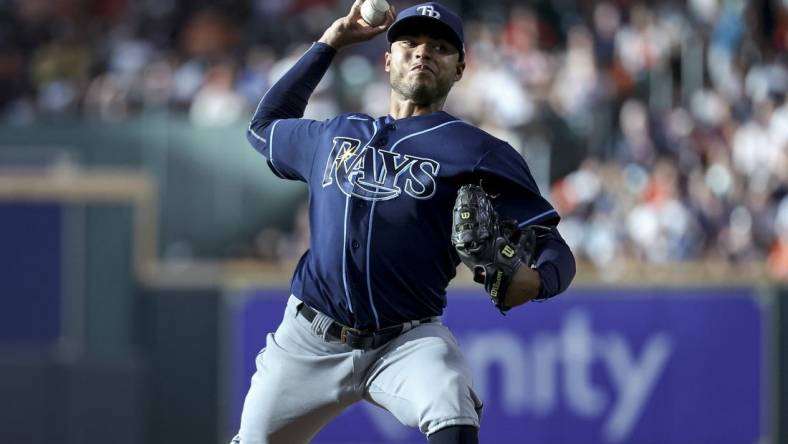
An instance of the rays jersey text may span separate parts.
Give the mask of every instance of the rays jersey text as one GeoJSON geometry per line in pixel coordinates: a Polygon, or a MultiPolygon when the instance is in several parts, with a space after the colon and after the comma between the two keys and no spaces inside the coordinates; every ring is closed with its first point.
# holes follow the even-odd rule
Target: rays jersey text
{"type": "Polygon", "coordinates": [[[322,184],[324,188],[335,184],[346,195],[372,201],[382,201],[396,198],[404,192],[415,199],[429,199],[436,193],[436,177],[441,166],[436,160],[386,150],[369,145],[363,146],[360,140],[346,137],[334,137],[332,148],[326,163],[322,184]]]}

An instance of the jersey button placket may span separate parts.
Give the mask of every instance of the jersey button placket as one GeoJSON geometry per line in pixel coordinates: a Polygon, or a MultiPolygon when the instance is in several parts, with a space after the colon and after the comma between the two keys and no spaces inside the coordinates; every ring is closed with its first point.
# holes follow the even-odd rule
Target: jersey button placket
{"type": "Polygon", "coordinates": [[[352,240],[351,245],[353,249],[358,249],[360,246],[360,242],[359,244],[358,240],[353,239],[355,240],[352,240]]]}

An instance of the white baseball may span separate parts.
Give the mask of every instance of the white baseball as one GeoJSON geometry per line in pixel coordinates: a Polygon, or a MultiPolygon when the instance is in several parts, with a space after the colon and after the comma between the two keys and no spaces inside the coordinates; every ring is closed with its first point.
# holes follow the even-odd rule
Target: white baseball
{"type": "Polygon", "coordinates": [[[390,7],[386,0],[365,0],[361,7],[361,16],[370,26],[377,26],[383,23],[385,20],[386,15],[390,7]]]}

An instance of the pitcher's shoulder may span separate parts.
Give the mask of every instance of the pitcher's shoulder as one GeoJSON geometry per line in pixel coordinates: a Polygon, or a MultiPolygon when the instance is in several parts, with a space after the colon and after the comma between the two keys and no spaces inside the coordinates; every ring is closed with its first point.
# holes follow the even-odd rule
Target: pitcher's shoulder
{"type": "Polygon", "coordinates": [[[489,149],[496,147],[503,146],[512,147],[508,142],[497,137],[465,120],[457,119],[461,121],[452,127],[455,140],[489,149]]]}
{"type": "Polygon", "coordinates": [[[333,119],[339,122],[367,122],[371,123],[376,119],[366,114],[358,112],[352,112],[350,113],[344,113],[339,115],[333,119]]]}
{"type": "Polygon", "coordinates": [[[477,141],[483,141],[488,144],[492,144],[507,143],[468,121],[443,111],[436,114],[443,114],[446,121],[458,122],[451,127],[454,132],[465,137],[470,137],[477,141]]]}

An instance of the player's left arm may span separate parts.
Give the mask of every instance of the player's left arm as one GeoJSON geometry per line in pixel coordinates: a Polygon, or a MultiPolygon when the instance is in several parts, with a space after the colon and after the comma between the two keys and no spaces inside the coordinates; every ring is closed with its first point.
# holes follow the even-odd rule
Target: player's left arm
{"type": "Polygon", "coordinates": [[[517,269],[507,290],[504,301],[508,307],[515,307],[526,303],[532,300],[544,300],[561,293],[566,290],[576,274],[576,265],[574,255],[556,228],[552,227],[551,233],[538,240],[535,251],[536,259],[532,267],[522,266],[517,269]]]}
{"type": "Polygon", "coordinates": [[[526,229],[530,226],[536,225],[548,228],[540,230],[534,246],[532,266],[525,265],[516,269],[505,295],[505,306],[515,307],[532,300],[544,300],[560,294],[568,288],[576,273],[576,262],[573,254],[558,230],[557,225],[560,220],[559,214],[541,194],[535,181],[523,157],[508,144],[503,143],[490,149],[476,166],[475,171],[482,177],[485,188],[493,197],[493,204],[500,217],[517,220],[519,229],[526,229]]]}

